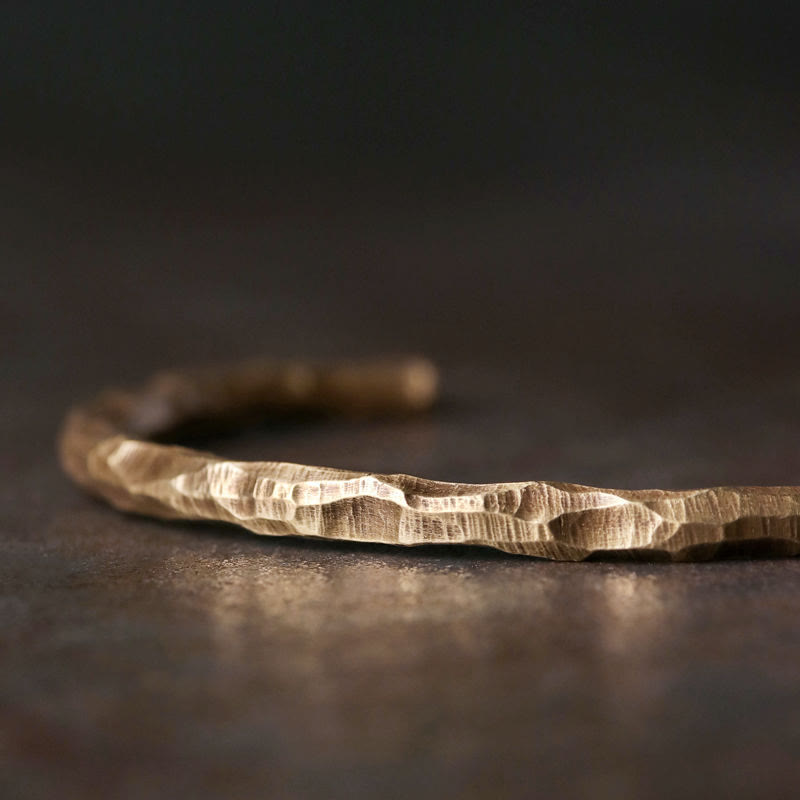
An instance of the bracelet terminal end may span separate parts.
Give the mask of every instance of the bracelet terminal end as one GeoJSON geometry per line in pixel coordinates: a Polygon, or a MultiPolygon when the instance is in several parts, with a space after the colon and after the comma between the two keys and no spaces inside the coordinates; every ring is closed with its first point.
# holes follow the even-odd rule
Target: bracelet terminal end
{"type": "Polygon", "coordinates": [[[434,404],[438,395],[439,378],[438,369],[426,358],[410,356],[379,360],[357,361],[336,365],[319,373],[316,393],[320,405],[336,411],[351,414],[381,415],[386,414],[407,414],[426,410],[434,404]]]}

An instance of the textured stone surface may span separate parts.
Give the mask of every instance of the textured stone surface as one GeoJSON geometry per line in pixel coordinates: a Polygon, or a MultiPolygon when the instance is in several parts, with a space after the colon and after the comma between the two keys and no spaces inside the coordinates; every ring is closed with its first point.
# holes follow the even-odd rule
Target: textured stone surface
{"type": "Polygon", "coordinates": [[[687,190],[669,194],[678,177],[654,178],[634,197],[610,199],[606,183],[587,201],[464,198],[468,210],[395,209],[378,197],[372,214],[340,206],[271,214],[282,196],[234,205],[134,189],[123,178],[89,192],[47,176],[0,184],[6,211],[0,218],[1,319],[0,490],[0,797],[43,800],[217,798],[530,798],[793,798],[800,783],[798,559],[669,563],[549,562],[461,546],[412,548],[254,536],[231,526],[158,521],[117,511],[79,491],[63,474],[53,450],[68,405],[109,385],[132,385],[163,365],[226,361],[268,351],[282,357],[418,351],[432,354],[443,367],[443,402],[429,415],[392,420],[270,420],[222,436],[196,431],[177,440],[228,459],[333,464],[352,471],[401,472],[475,483],[534,477],[632,489],[800,482],[797,271],[796,176],[776,167],[770,180],[788,176],[782,187],[729,179],[714,196],[694,174],[687,190]]]}

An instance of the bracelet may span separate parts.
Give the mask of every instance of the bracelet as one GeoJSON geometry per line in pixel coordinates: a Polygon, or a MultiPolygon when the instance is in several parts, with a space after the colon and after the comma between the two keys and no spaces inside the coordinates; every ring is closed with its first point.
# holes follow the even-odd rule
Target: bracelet
{"type": "Polygon", "coordinates": [[[164,518],[216,520],[234,523],[259,534],[409,545],[438,544],[484,545],[511,553],[562,560],[581,560],[597,554],[680,560],[703,559],[730,553],[794,555],[800,552],[800,487],[719,487],[685,491],[600,489],[576,484],[539,481],[489,484],[448,483],[399,474],[374,474],[280,462],[237,462],[178,446],[148,440],[195,421],[235,421],[255,412],[315,411],[365,415],[410,413],[428,409],[435,400],[438,379],[434,366],[422,358],[340,363],[334,365],[256,360],[232,366],[158,373],[138,391],[109,390],[69,413],[58,438],[62,467],[78,484],[122,510],[164,518]]]}

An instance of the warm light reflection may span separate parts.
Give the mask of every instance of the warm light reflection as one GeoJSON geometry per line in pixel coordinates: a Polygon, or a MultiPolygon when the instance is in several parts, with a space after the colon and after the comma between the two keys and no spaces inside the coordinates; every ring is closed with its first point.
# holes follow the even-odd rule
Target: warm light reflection
{"type": "Polygon", "coordinates": [[[603,644],[612,652],[631,654],[648,652],[653,646],[655,640],[659,639],[668,623],[668,616],[674,616],[676,608],[675,598],[668,604],[664,595],[664,581],[656,574],[642,574],[633,567],[621,567],[604,575],[601,584],[606,610],[602,617],[603,644]]]}
{"type": "MultiPolygon", "coordinates": [[[[254,558],[252,554],[225,559],[217,564],[213,578],[216,589],[208,605],[209,622],[222,659],[244,658],[256,640],[272,638],[314,638],[317,652],[327,639],[333,647],[343,637],[359,637],[364,656],[370,659],[369,639],[384,648],[400,646],[399,638],[418,626],[440,628],[459,646],[468,650],[480,647],[489,619],[503,620],[519,613],[547,618],[552,612],[552,577],[534,572],[538,565],[523,560],[488,562],[489,569],[468,564],[454,567],[424,558],[404,557],[401,562],[378,554],[316,554],[314,559],[300,553],[284,560],[279,557],[254,558]],[[506,581],[497,579],[499,573],[509,573],[506,581]]],[[[385,653],[374,652],[376,658],[385,658],[385,653]]]]}
{"type": "MultiPolygon", "coordinates": [[[[615,719],[615,735],[636,741],[641,721],[662,712],[670,687],[664,670],[685,619],[677,570],[639,565],[567,564],[508,557],[448,558],[428,550],[388,552],[384,549],[289,545],[279,541],[243,542],[228,557],[195,559],[178,551],[166,568],[172,585],[188,598],[199,632],[213,656],[208,668],[221,678],[213,684],[227,698],[238,681],[246,680],[252,703],[243,713],[280,718],[298,707],[314,719],[314,727],[281,729],[281,736],[298,736],[296,746],[336,753],[343,731],[357,730],[362,756],[381,759],[419,746],[439,718],[459,719],[480,709],[480,697],[499,681],[518,699],[487,716],[487,726],[517,714],[517,725],[534,724],[536,713],[554,703],[567,709],[580,702],[594,717],[615,719]]],[[[444,756],[472,758],[480,740],[467,728],[439,742],[444,756]]]]}

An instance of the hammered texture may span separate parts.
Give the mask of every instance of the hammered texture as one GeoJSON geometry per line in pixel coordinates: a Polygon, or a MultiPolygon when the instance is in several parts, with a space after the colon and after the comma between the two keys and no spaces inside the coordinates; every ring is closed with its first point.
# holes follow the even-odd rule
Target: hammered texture
{"type": "Polygon", "coordinates": [[[446,483],[400,474],[373,474],[279,462],[249,462],[225,460],[193,450],[144,440],[190,420],[234,415],[248,409],[293,408],[364,413],[404,413],[427,408],[435,398],[436,372],[429,363],[420,359],[376,364],[310,365],[255,362],[219,370],[163,373],[138,392],[110,391],[69,415],[60,438],[60,453],[65,470],[80,484],[120,509],[159,517],[226,521],[263,535],[286,535],[400,545],[453,544],[483,545],[518,554],[562,560],[581,560],[594,555],[632,555],[675,560],[711,558],[718,554],[738,551],[790,555],[800,553],[800,490],[796,487],[721,487],[682,491],[645,490],[629,491],[541,481],[491,484],[446,483]]]}

